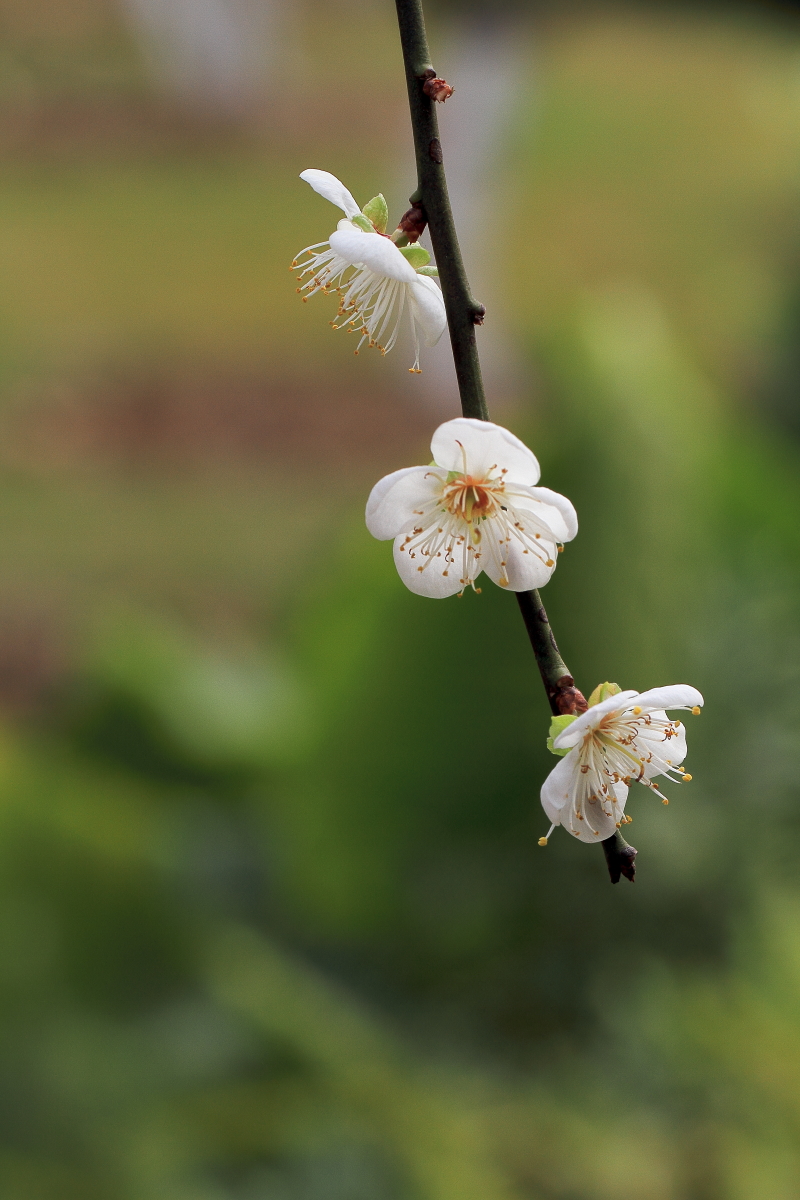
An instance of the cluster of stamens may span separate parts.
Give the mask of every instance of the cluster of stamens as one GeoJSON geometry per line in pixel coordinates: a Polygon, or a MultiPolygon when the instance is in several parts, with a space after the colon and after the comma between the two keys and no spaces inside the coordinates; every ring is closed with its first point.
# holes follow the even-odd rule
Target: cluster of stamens
{"type": "MultiPolygon", "coordinates": [[[[364,342],[384,355],[392,349],[396,342],[406,302],[406,284],[401,281],[380,275],[366,267],[353,265],[340,256],[325,242],[307,248],[293,261],[291,270],[299,270],[297,291],[306,303],[315,293],[336,294],[340,299],[336,318],[328,323],[334,329],[362,335],[354,353],[358,355],[364,342]],[[309,258],[299,261],[307,254],[309,258]]],[[[414,321],[415,361],[410,371],[419,374],[419,344],[414,321]]]]}
{"type": "Polygon", "coordinates": [[[433,470],[427,474],[440,482],[441,486],[424,506],[414,511],[419,520],[400,546],[400,551],[420,560],[416,570],[424,573],[436,559],[443,559],[442,576],[448,577],[452,567],[460,572],[459,579],[463,589],[471,585],[476,592],[475,580],[485,567],[485,557],[498,569],[500,586],[509,586],[506,569],[508,550],[515,541],[523,546],[522,554],[534,553],[548,568],[555,565],[552,555],[556,548],[552,532],[529,511],[519,512],[513,508],[514,493],[506,482],[507,468],[499,469],[495,463],[483,478],[477,479],[467,472],[466,463],[463,473],[433,470]]]}

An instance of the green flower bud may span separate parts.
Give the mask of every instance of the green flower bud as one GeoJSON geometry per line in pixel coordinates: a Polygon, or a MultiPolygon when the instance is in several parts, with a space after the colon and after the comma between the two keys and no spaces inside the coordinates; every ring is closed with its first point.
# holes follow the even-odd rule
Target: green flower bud
{"type": "Polygon", "coordinates": [[[593,691],[588,699],[588,706],[592,707],[610,697],[619,694],[622,690],[618,684],[606,682],[597,686],[593,691]]]}
{"type": "Polygon", "coordinates": [[[384,234],[386,230],[388,222],[388,206],[383,194],[379,194],[373,198],[363,207],[362,211],[364,215],[378,233],[384,234]]]}
{"type": "Polygon", "coordinates": [[[554,716],[551,720],[549,735],[547,739],[547,749],[553,754],[560,757],[564,756],[569,753],[569,748],[565,749],[555,748],[553,743],[555,738],[576,719],[576,715],[565,714],[565,715],[554,716]]]}
{"type": "Polygon", "coordinates": [[[399,248],[401,253],[416,271],[426,266],[430,261],[430,254],[425,248],[417,243],[399,248]]]}

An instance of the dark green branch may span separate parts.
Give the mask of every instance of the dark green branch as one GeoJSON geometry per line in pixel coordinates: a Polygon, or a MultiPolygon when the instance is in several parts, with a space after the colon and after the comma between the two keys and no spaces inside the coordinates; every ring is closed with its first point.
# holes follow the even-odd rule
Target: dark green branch
{"type": "MultiPolygon", "coordinates": [[[[430,60],[421,0],[396,0],[416,157],[418,188],[410,200],[428,224],[445,304],[463,416],[489,420],[475,335],[475,326],[482,323],[485,310],[472,296],[465,272],[449,200],[434,100],[423,90],[427,80],[437,77],[430,60]]],[[[559,652],[547,615],[537,590],[516,594],[552,711],[556,714],[583,712],[587,706],[559,652]]],[[[622,874],[633,880],[635,852],[618,833],[602,842],[612,881],[617,882],[622,874]]]]}
{"type": "Polygon", "coordinates": [[[586,711],[585,697],[574,687],[574,680],[559,652],[551,627],[538,590],[516,593],[518,604],[530,640],[552,712],[556,715],[586,711]]]}
{"type": "Polygon", "coordinates": [[[486,420],[488,416],[475,337],[475,325],[482,322],[485,310],[471,295],[462,260],[449,201],[434,101],[422,90],[426,80],[437,75],[430,63],[421,0],[396,0],[406,74],[417,165],[418,191],[410,200],[420,202],[430,229],[431,240],[444,298],[462,407],[465,416],[486,420]]]}

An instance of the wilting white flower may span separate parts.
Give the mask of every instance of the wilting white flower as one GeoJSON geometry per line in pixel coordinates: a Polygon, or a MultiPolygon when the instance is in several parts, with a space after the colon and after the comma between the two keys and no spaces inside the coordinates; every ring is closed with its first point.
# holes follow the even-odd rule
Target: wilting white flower
{"type": "Polygon", "coordinates": [[[630,690],[619,692],[590,707],[553,738],[553,750],[567,752],[545,781],[540,793],[542,805],[553,826],[539,844],[545,844],[556,825],[561,825],[584,842],[602,841],[627,821],[624,811],[629,785],[636,780],[651,789],[665,803],[669,803],[653,780],[660,775],[675,781],[689,781],[692,777],[680,768],[687,753],[685,728],[681,720],[669,720],[666,709],[687,709],[698,715],[704,700],[700,692],[689,685],[672,685],[639,693],[630,690]]]}
{"type": "Polygon", "coordinates": [[[540,476],[539,464],[530,450],[509,431],[493,423],[461,417],[442,424],[432,436],[433,465],[404,468],[378,481],[369,497],[365,519],[370,532],[380,540],[394,539],[394,559],[402,580],[414,593],[439,599],[464,590],[484,571],[496,583],[513,591],[524,591],[546,584],[555,568],[559,547],[577,534],[577,517],[571,501],[549,489],[535,486],[540,476]]]}
{"type": "Polygon", "coordinates": [[[344,211],[345,215],[327,241],[307,247],[294,260],[292,267],[300,270],[298,290],[306,300],[317,292],[336,292],[340,299],[337,321],[330,322],[333,327],[362,333],[356,354],[365,340],[385,354],[394,346],[404,313],[409,312],[416,355],[412,372],[419,373],[419,334],[430,347],[438,342],[446,326],[445,308],[441,292],[431,276],[436,270],[428,266],[430,257],[423,247],[416,245],[399,248],[385,233],[386,206],[382,196],[377,197],[361,210],[350,193],[338,179],[328,172],[310,169],[300,175],[314,190],[344,211]]]}

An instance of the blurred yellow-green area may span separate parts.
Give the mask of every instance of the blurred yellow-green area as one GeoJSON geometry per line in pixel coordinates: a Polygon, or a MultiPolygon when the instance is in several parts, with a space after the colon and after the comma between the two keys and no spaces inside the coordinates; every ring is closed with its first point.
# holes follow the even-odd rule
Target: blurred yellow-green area
{"type": "Polygon", "coordinates": [[[430,5],[432,60],[457,91],[439,116],[466,260],[490,311],[480,337],[492,411],[536,450],[546,484],[571,496],[582,523],[544,596],[566,660],[586,693],[604,679],[637,689],[684,681],[704,691],[707,710],[689,726],[691,785],[671,788],[669,809],[640,788],[630,801],[638,880],[610,887],[602,853],[556,832],[543,851],[539,786],[555,762],[544,747],[550,716],[513,599],[496,588],[437,603],[410,595],[362,523],[366,494],[383,473],[427,459],[431,430],[458,410],[445,352],[409,376],[409,346],[377,360],[328,328],[330,301],[301,304],[287,266],[300,247],[327,237],[338,214],[296,178],[308,166],[334,171],[362,202],[382,190],[396,219],[416,183],[393,4],[377,0],[0,0],[0,1196],[7,1200],[795,1200],[800,1193],[800,787],[798,612],[800,605],[800,22],[789,6],[430,5]]]}

